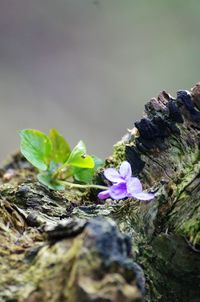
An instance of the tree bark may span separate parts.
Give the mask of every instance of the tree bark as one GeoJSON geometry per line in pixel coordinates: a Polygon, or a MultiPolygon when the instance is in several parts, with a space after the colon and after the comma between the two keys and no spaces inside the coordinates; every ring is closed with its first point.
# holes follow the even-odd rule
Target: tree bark
{"type": "MultiPolygon", "coordinates": [[[[128,160],[132,167],[133,174],[140,178],[145,188],[155,193],[155,199],[150,202],[139,202],[130,198],[125,200],[115,201],[109,199],[104,202],[97,201],[95,190],[84,192],[73,190],[60,193],[48,190],[36,182],[36,173],[18,153],[1,169],[0,207],[0,301],[68,301],[73,302],[80,301],[152,301],[167,301],[198,302],[200,295],[200,154],[200,87],[198,83],[190,92],[178,91],[176,99],[163,91],[159,96],[146,104],[144,117],[114,146],[113,154],[106,161],[105,165],[118,167],[123,160],[128,160]]],[[[101,172],[95,177],[98,183],[106,182],[101,172]]]]}

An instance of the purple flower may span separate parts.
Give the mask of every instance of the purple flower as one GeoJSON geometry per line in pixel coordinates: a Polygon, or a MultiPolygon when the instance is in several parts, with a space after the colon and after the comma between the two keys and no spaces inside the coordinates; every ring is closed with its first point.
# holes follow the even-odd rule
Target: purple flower
{"type": "Polygon", "coordinates": [[[120,164],[119,172],[114,168],[109,168],[104,171],[104,174],[105,178],[112,182],[112,186],[108,187],[108,189],[99,193],[98,196],[101,199],[105,199],[111,197],[112,199],[119,200],[128,197],[132,197],[139,200],[150,200],[154,198],[154,194],[153,193],[149,193],[143,192],[142,187],[142,185],[140,181],[137,177],[132,177],[132,172],[130,164],[126,161],[125,161],[120,164]]]}

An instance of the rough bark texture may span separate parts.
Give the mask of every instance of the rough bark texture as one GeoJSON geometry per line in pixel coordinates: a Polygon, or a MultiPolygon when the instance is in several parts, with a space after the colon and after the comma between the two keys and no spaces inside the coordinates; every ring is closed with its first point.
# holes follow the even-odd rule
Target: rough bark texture
{"type": "MultiPolygon", "coordinates": [[[[36,173],[20,155],[16,155],[1,171],[0,206],[0,301],[26,301],[30,302],[47,301],[93,301],[97,302],[122,301],[169,301],[198,302],[200,295],[200,162],[200,85],[197,84],[191,92],[179,91],[175,100],[165,92],[161,93],[157,99],[152,99],[145,107],[145,115],[114,147],[112,156],[106,160],[106,165],[118,167],[125,158],[131,163],[134,174],[139,176],[146,189],[156,192],[155,200],[148,203],[136,201],[132,199],[117,201],[108,200],[102,203],[96,200],[96,192],[67,191],[63,193],[51,192],[36,182],[36,173]]],[[[100,173],[95,180],[100,183],[106,182],[100,173]]]]}

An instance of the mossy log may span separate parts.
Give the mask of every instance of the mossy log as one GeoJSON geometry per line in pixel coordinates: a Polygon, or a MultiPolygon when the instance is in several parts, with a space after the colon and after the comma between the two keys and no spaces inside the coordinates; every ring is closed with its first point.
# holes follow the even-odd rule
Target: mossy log
{"type": "MultiPolygon", "coordinates": [[[[176,99],[163,91],[156,99],[152,99],[146,104],[144,117],[114,146],[113,154],[106,161],[105,165],[118,167],[123,160],[128,160],[132,167],[133,174],[138,176],[146,189],[156,193],[152,202],[139,202],[130,198],[125,200],[115,201],[108,199],[104,202],[97,200],[97,192],[93,190],[85,192],[77,191],[55,192],[47,189],[39,184],[36,179],[36,171],[17,153],[1,170],[0,201],[0,301],[21,302],[59,301],[80,302],[84,301],[103,302],[167,301],[197,302],[200,298],[200,133],[200,85],[197,84],[191,91],[178,91],[176,99]]],[[[101,184],[106,182],[101,172],[96,177],[96,181],[101,184]]]]}

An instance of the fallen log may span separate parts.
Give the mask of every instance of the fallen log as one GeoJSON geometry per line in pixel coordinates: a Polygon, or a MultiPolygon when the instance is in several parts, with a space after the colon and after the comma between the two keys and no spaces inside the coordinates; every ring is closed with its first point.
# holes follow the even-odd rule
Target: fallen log
{"type": "MultiPolygon", "coordinates": [[[[155,193],[155,199],[150,202],[140,202],[130,198],[118,201],[108,199],[102,202],[97,199],[97,190],[83,191],[73,190],[62,192],[51,191],[37,182],[35,171],[20,154],[16,154],[1,170],[0,205],[0,301],[24,301],[28,302],[45,301],[99,301],[153,301],[169,301],[198,302],[200,295],[200,154],[200,87],[198,83],[191,91],[179,91],[175,99],[164,91],[156,99],[152,99],[146,104],[144,117],[114,146],[113,153],[106,161],[105,166],[119,167],[122,161],[127,160],[131,165],[133,174],[141,179],[145,189],[155,193]]],[[[101,172],[96,177],[97,183],[102,184],[106,181],[101,172]]]]}

